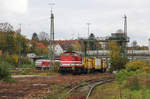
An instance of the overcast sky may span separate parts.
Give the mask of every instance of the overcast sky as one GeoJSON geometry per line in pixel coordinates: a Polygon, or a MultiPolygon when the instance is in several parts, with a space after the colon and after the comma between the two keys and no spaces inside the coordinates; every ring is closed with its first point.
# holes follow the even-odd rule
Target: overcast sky
{"type": "Polygon", "coordinates": [[[50,13],[50,5],[49,7],[48,3],[54,2],[57,4],[54,6],[55,22],[55,38],[58,39],[74,39],[78,37],[78,36],[83,37],[87,37],[87,27],[86,23],[91,23],[90,28],[90,32],[94,33],[96,37],[97,36],[109,36],[114,32],[119,29],[123,29],[123,17],[125,13],[128,17],[128,35],[131,39],[131,41],[136,40],[137,40],[139,44],[143,45],[147,45],[148,43],[148,38],[150,38],[150,0],[0,0],[0,22],[8,22],[13,25],[15,29],[19,28],[18,24],[22,23],[22,34],[28,37],[30,39],[33,33],[34,32],[39,33],[40,31],[44,31],[48,33],[49,33],[49,25],[50,19],[49,21],[50,13]]]}

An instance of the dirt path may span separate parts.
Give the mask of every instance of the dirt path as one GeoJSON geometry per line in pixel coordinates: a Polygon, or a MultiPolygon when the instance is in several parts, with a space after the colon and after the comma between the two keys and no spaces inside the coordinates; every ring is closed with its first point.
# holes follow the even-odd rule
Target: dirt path
{"type": "Polygon", "coordinates": [[[108,77],[113,76],[115,75],[105,74],[92,74],[88,75],[60,75],[48,76],[42,77],[38,76],[30,77],[31,76],[25,77],[17,77],[13,78],[17,81],[14,83],[8,83],[0,81],[0,99],[38,99],[44,96],[45,94],[50,93],[51,93],[51,86],[55,85],[59,85],[66,84],[74,85],[82,81],[90,80],[94,79],[98,79],[104,77],[108,77]]]}

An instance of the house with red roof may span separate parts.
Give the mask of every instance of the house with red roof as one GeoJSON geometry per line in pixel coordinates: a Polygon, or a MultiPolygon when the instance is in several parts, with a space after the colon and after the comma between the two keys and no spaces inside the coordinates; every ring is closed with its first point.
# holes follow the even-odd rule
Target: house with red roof
{"type": "MultiPolygon", "coordinates": [[[[59,56],[60,55],[64,52],[70,47],[72,47],[75,42],[76,41],[78,40],[55,40],[54,42],[55,46],[54,51],[55,49],[55,54],[59,56]]],[[[49,46],[48,48],[50,48],[49,46]]]]}

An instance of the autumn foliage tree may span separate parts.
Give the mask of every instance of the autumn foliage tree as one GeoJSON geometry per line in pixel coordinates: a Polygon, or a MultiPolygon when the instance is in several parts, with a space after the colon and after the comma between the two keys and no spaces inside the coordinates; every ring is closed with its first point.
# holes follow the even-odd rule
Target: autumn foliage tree
{"type": "Polygon", "coordinates": [[[73,45],[73,49],[76,51],[81,51],[81,43],[80,45],[79,41],[76,40],[73,45]]]}
{"type": "Polygon", "coordinates": [[[129,71],[143,71],[149,73],[150,71],[150,62],[148,61],[137,60],[130,62],[126,64],[126,70],[129,71]]]}
{"type": "Polygon", "coordinates": [[[26,54],[29,50],[28,40],[22,35],[13,30],[13,28],[10,24],[6,23],[0,23],[0,51],[1,49],[4,54],[7,53],[11,55],[12,54],[18,54],[19,52],[20,49],[22,54],[26,54]]]}
{"type": "Polygon", "coordinates": [[[127,63],[127,58],[122,55],[121,50],[121,46],[118,46],[117,42],[111,42],[109,43],[110,51],[110,55],[109,53],[110,58],[110,62],[111,66],[110,70],[112,71],[116,70],[119,71],[120,69],[124,69],[125,67],[126,61],[127,63]]]}
{"type": "Polygon", "coordinates": [[[17,66],[19,58],[19,55],[22,55],[20,56],[21,58],[26,56],[26,55],[29,51],[29,47],[28,40],[25,36],[21,35],[19,31],[15,31],[12,26],[8,23],[0,23],[0,50],[2,51],[2,55],[1,56],[3,60],[4,61],[16,66],[17,66]]]}

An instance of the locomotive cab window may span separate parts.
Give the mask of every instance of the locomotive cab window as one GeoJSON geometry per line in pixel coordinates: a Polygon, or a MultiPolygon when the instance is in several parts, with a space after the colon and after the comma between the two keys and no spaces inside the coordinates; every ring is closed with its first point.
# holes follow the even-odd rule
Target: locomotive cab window
{"type": "Polygon", "coordinates": [[[78,54],[74,53],[71,55],[74,57],[78,56],[78,54]]]}

